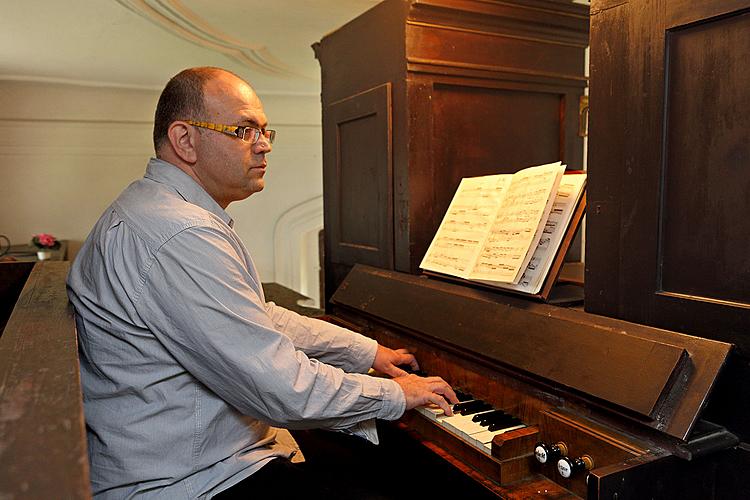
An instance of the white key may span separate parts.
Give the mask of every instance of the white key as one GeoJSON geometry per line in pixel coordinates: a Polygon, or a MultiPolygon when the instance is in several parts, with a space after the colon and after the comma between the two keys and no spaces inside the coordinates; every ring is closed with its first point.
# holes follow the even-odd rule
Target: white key
{"type": "Polygon", "coordinates": [[[416,410],[423,415],[431,420],[437,420],[445,416],[443,410],[438,406],[434,404],[419,407],[417,407],[416,410]]]}
{"type": "Polygon", "coordinates": [[[491,454],[491,445],[493,438],[497,435],[507,432],[525,427],[524,423],[506,428],[493,431],[486,430],[483,432],[475,434],[470,437],[473,445],[486,453],[491,454]]]}
{"type": "MultiPolygon", "coordinates": [[[[477,422],[473,422],[473,417],[478,414],[466,415],[456,415],[444,419],[440,422],[451,430],[467,437],[480,432],[486,431],[488,427],[483,427],[477,422]]],[[[487,413],[494,410],[489,410],[479,413],[487,413]]]]}
{"type": "MultiPolygon", "coordinates": [[[[439,420],[447,417],[442,409],[436,404],[430,403],[430,404],[416,408],[417,411],[428,418],[432,420],[439,420]]],[[[463,401],[460,403],[466,403],[475,400],[468,400],[467,401],[463,401]]]]}

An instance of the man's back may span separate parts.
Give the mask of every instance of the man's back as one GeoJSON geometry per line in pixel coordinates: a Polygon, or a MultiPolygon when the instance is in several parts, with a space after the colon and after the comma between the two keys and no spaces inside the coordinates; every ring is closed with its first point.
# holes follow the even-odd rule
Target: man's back
{"type": "MultiPolygon", "coordinates": [[[[248,476],[256,467],[245,470],[266,456],[289,454],[289,450],[270,451],[260,446],[273,440],[273,433],[266,424],[242,415],[193,377],[151,331],[140,307],[144,289],[150,285],[149,271],[165,245],[176,244],[175,236],[184,231],[205,228],[222,233],[246,259],[254,274],[251,261],[227,224],[219,215],[189,202],[185,198],[204,204],[223,214],[186,174],[168,165],[152,161],[146,178],[132,183],[102,216],[78,255],[69,277],[69,295],[78,312],[77,318],[90,456],[94,457],[91,474],[94,492],[120,483],[125,489],[114,492],[118,498],[138,488],[164,487],[182,480],[174,496],[192,498],[211,488],[217,479],[223,480],[241,471],[248,476]],[[243,458],[235,454],[259,446],[258,450],[243,458]],[[217,465],[225,469],[220,472],[207,470],[217,465]]],[[[194,265],[205,257],[198,248],[184,249],[185,265],[194,265]]],[[[175,303],[181,301],[179,290],[174,290],[175,303]]]]}

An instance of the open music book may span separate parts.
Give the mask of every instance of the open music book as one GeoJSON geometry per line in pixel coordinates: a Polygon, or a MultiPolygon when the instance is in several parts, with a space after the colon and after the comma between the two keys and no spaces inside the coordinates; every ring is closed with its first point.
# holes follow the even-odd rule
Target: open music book
{"type": "Polygon", "coordinates": [[[558,163],[526,168],[514,174],[502,174],[462,179],[454,197],[420,266],[425,270],[454,276],[528,294],[538,294],[544,284],[583,195],[586,173],[572,173],[564,175],[565,166],[558,163]]]}

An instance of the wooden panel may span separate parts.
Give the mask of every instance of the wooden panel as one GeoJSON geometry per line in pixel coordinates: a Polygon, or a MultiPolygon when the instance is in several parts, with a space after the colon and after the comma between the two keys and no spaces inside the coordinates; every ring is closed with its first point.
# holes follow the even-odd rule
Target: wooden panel
{"type": "Polygon", "coordinates": [[[325,210],[329,257],[332,262],[350,264],[362,262],[390,269],[393,262],[392,168],[391,147],[390,85],[386,84],[330,105],[326,113],[327,127],[337,132],[326,136],[327,167],[324,173],[324,180],[327,197],[325,210]]]}
{"type": "MultiPolygon", "coordinates": [[[[574,458],[589,455],[593,461],[594,469],[617,463],[633,457],[645,455],[646,451],[643,443],[638,443],[610,429],[605,428],[579,416],[557,411],[548,411],[543,413],[540,425],[540,441],[551,443],[563,442],[567,447],[569,457],[574,458]]],[[[566,479],[557,473],[557,460],[544,464],[535,463],[536,470],[541,471],[564,487],[574,492],[582,497],[586,497],[586,474],[579,474],[566,479]]]]}
{"type": "Polygon", "coordinates": [[[748,164],[747,135],[750,123],[742,110],[747,108],[748,40],[746,26],[750,0],[720,0],[705,2],[632,0],[624,3],[596,0],[592,3],[591,103],[586,270],[586,311],[736,344],[736,354],[730,360],[728,375],[719,379],[717,395],[709,403],[710,416],[746,440],[750,439],[750,421],[738,416],[750,409],[750,393],[735,388],[750,379],[750,309],[747,305],[748,264],[746,257],[747,212],[748,164]]]}
{"type": "MultiPolygon", "coordinates": [[[[543,321],[511,308],[495,308],[488,304],[484,306],[443,294],[433,295],[434,300],[425,300],[428,296],[415,290],[411,291],[397,288],[385,289],[370,282],[365,294],[349,299],[348,305],[359,304],[364,311],[408,328],[453,344],[463,349],[480,353],[501,363],[624,407],[648,417],[653,413],[672,377],[684,361],[685,351],[667,344],[652,343],[617,335],[610,336],[605,345],[594,331],[577,328],[573,325],[556,325],[550,320],[543,321]],[[414,309],[430,313],[425,315],[413,315],[414,309]],[[463,325],[471,319],[473,328],[469,330],[463,325]],[[504,330],[503,325],[514,325],[513,331],[504,330]],[[407,303],[409,307],[398,307],[397,303],[407,303]]],[[[335,301],[341,302],[340,297],[334,296],[335,301]]],[[[353,293],[352,286],[347,291],[353,293]]]]}
{"type": "MultiPolygon", "coordinates": [[[[613,30],[628,31],[627,46],[628,73],[624,78],[624,88],[612,89],[615,98],[625,101],[625,115],[618,120],[620,129],[617,133],[625,136],[624,158],[620,159],[621,183],[611,187],[619,191],[621,198],[620,217],[616,223],[621,235],[616,241],[621,245],[619,269],[620,307],[630,309],[622,319],[651,325],[653,310],[653,291],[656,284],[658,241],[658,218],[662,154],[661,136],[663,132],[664,46],[665,41],[664,20],[665,1],[650,3],[645,0],[630,2],[625,30],[620,25],[613,30]],[[644,115],[652,118],[644,121],[644,115]]],[[[599,170],[589,170],[589,179],[609,165],[598,165],[599,170]]],[[[612,242],[595,239],[593,244],[607,246],[612,242]]],[[[610,60],[610,71],[620,63],[610,60]]],[[[596,138],[590,136],[592,144],[596,138]]],[[[608,147],[605,139],[603,147],[608,147]]]]}
{"type": "Polygon", "coordinates": [[[725,499],[730,500],[745,498],[748,490],[747,469],[747,459],[742,463],[735,461],[743,453],[738,450],[725,450],[710,456],[688,461],[667,455],[648,455],[592,471],[588,483],[588,499],[639,499],[668,500],[676,499],[685,500],[725,499]]]}
{"type": "MultiPolygon", "coordinates": [[[[325,212],[325,291],[326,303],[352,266],[351,253],[341,261],[332,260],[332,254],[337,251],[332,234],[334,227],[333,221],[338,219],[338,202],[333,203],[339,189],[348,190],[336,179],[337,159],[336,147],[338,132],[335,117],[329,117],[330,106],[387,83],[390,87],[391,111],[391,153],[393,165],[407,165],[405,134],[409,131],[405,119],[408,107],[405,102],[406,97],[405,64],[403,57],[395,57],[394,53],[403,55],[404,37],[403,23],[409,7],[409,3],[398,0],[379,3],[365,13],[325,37],[312,46],[321,66],[321,91],[323,126],[323,157],[325,212]]],[[[408,182],[393,178],[398,189],[408,189],[408,182]]],[[[374,214],[383,214],[391,208],[385,206],[372,208],[374,214]]],[[[368,186],[366,191],[371,191],[376,186],[368,186]]],[[[408,224],[408,217],[403,217],[404,224],[408,224]]],[[[409,242],[401,242],[407,249],[409,242]]],[[[381,199],[386,202],[385,192],[381,199]]]]}
{"type": "Polygon", "coordinates": [[[601,404],[603,400],[646,416],[651,414],[653,421],[640,417],[646,424],[681,438],[686,437],[712,386],[718,370],[726,359],[730,346],[620,322],[607,325],[584,314],[550,306],[532,305],[522,300],[468,289],[434,280],[356,266],[333,297],[333,302],[413,331],[445,347],[478,356],[501,369],[509,367],[565,386],[579,393],[588,394],[591,402],[601,404]],[[690,381],[687,385],[672,385],[676,374],[690,381]],[[688,345],[694,358],[685,364],[688,345]],[[632,334],[639,329],[645,330],[638,336],[632,334]],[[699,340],[709,352],[701,351],[699,340]],[[706,362],[713,367],[706,372],[706,362]]]}
{"type": "MultiPolygon", "coordinates": [[[[405,226],[411,233],[411,267],[400,267],[399,270],[416,271],[447,209],[461,179],[465,177],[515,172],[526,167],[565,159],[565,143],[570,140],[570,117],[565,113],[566,105],[572,95],[564,93],[559,87],[522,85],[505,82],[481,82],[464,79],[433,78],[428,91],[417,87],[419,103],[413,101],[412,108],[421,113],[420,128],[431,127],[432,132],[427,139],[418,135],[411,140],[411,149],[415,159],[425,162],[422,156],[429,156],[429,177],[418,172],[419,166],[416,160],[411,166],[410,215],[411,225],[405,226]]],[[[579,156],[574,146],[570,151],[570,156],[579,156]]]]}
{"type": "Polygon", "coordinates": [[[552,0],[476,1],[468,0],[415,0],[409,14],[409,20],[433,25],[452,26],[459,25],[471,31],[482,33],[499,33],[532,39],[540,42],[576,44],[584,48],[588,41],[588,6],[569,2],[552,0]],[[460,23],[456,20],[460,17],[460,23]]]}
{"type": "Polygon", "coordinates": [[[623,182],[627,153],[626,134],[622,129],[624,121],[612,117],[628,117],[626,100],[622,98],[622,89],[626,88],[629,63],[628,30],[621,28],[627,24],[630,4],[619,0],[594,0],[591,19],[592,39],[606,41],[592,44],[590,51],[590,100],[587,193],[588,208],[586,217],[585,288],[585,307],[587,311],[619,318],[620,290],[620,243],[621,215],[620,190],[623,182]],[[612,69],[615,60],[619,71],[612,69]]]}
{"type": "Polygon", "coordinates": [[[553,162],[561,159],[561,126],[560,119],[563,96],[559,94],[502,89],[481,88],[468,86],[436,84],[432,96],[433,130],[433,157],[436,170],[441,173],[441,182],[435,184],[437,212],[444,214],[462,178],[466,177],[504,173],[514,173],[525,167],[553,162]]]}
{"type": "Polygon", "coordinates": [[[748,237],[750,230],[750,168],[750,142],[747,137],[750,126],[750,56],[750,12],[674,31],[668,36],[667,127],[665,138],[666,163],[664,174],[660,267],[662,271],[661,290],[705,298],[750,303],[750,260],[748,256],[748,237]],[[701,118],[693,120],[683,119],[687,115],[701,118]]]}
{"type": "Polygon", "coordinates": [[[748,7],[747,0],[727,0],[707,2],[696,2],[693,0],[671,0],[666,3],[667,17],[667,28],[672,28],[695,22],[699,22],[709,18],[729,14],[748,7]]]}
{"type": "Polygon", "coordinates": [[[494,70],[503,70],[511,72],[563,77],[582,73],[580,53],[586,44],[566,44],[551,40],[546,42],[536,37],[520,37],[460,28],[455,26],[425,25],[410,22],[407,32],[407,41],[409,45],[408,60],[412,62],[429,62],[433,64],[457,64],[494,70]],[[495,50],[499,43],[504,50],[495,50]]]}
{"type": "Polygon", "coordinates": [[[0,498],[56,498],[85,499],[91,497],[88,473],[88,463],[77,350],[77,340],[72,308],[68,302],[65,285],[69,264],[65,262],[36,263],[20,296],[0,342],[0,464],[0,498]]]}

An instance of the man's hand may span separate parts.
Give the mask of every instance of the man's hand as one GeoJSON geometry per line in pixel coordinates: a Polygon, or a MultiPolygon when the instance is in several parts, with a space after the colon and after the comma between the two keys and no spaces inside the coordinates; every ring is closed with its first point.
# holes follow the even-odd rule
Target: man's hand
{"type": "Polygon", "coordinates": [[[397,366],[399,365],[408,365],[414,370],[418,370],[419,366],[414,356],[405,349],[401,349],[393,350],[384,346],[378,345],[377,352],[372,367],[375,370],[393,377],[399,377],[407,375],[407,372],[397,366]]]}
{"type": "Polygon", "coordinates": [[[440,407],[448,416],[453,416],[452,405],[459,402],[452,388],[440,377],[420,377],[413,374],[408,375],[392,379],[400,385],[404,393],[406,401],[406,410],[411,409],[416,407],[433,403],[440,407]]]}

